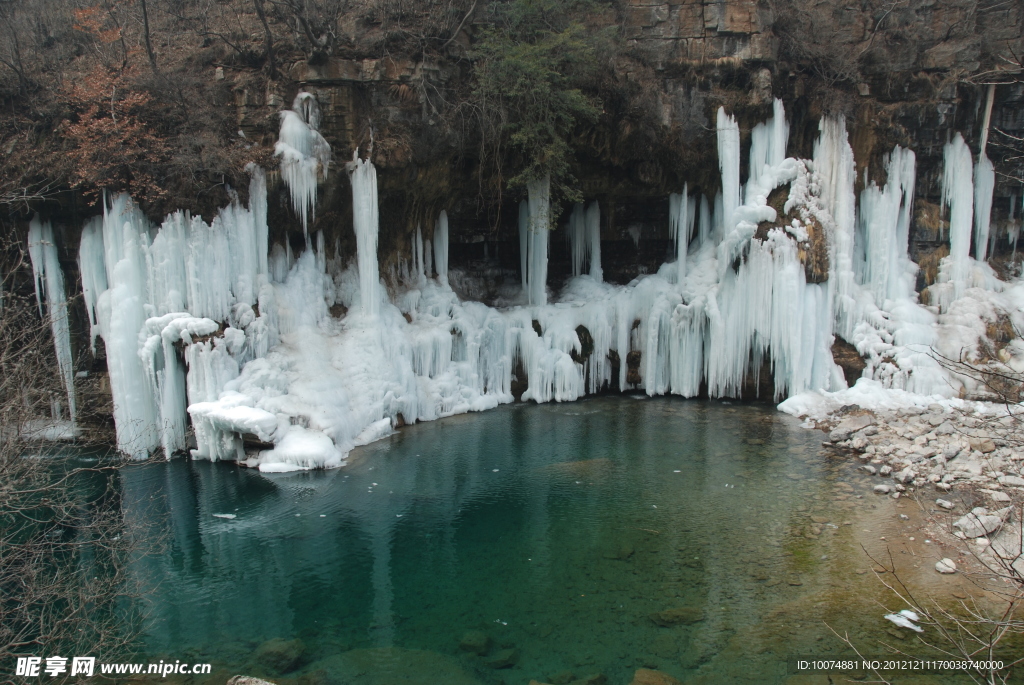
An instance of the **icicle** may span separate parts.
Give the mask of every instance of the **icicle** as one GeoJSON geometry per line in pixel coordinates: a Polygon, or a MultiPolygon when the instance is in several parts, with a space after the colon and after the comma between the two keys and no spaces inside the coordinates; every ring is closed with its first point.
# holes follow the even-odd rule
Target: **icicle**
{"type": "MultiPolygon", "coordinates": [[[[766,170],[778,166],[785,159],[789,133],[789,125],[785,118],[785,113],[782,101],[776,98],[773,104],[773,117],[761,124],[756,125],[751,133],[751,146],[749,164],[749,172],[748,187],[755,187],[759,185],[761,178],[766,170]]],[[[747,202],[753,201],[753,196],[745,198],[747,202]]]]}
{"type": "Polygon", "coordinates": [[[740,203],[740,142],[739,129],[735,118],[726,114],[724,108],[719,108],[717,116],[717,132],[719,163],[722,179],[722,213],[719,219],[723,230],[723,235],[730,233],[735,224],[735,211],[740,203]]]}
{"type": "Polygon", "coordinates": [[[572,277],[579,277],[583,272],[584,262],[587,256],[588,248],[588,235],[586,223],[584,205],[576,202],[570,215],[566,233],[570,249],[571,271],[572,277]]]}
{"type": "Polygon", "coordinates": [[[698,228],[699,244],[702,247],[706,245],[712,232],[711,204],[706,195],[701,195],[700,200],[700,211],[698,228]]]}
{"type": "Polygon", "coordinates": [[[549,228],[549,212],[550,176],[528,181],[529,232],[531,245],[529,271],[529,303],[533,305],[543,305],[547,304],[546,281],[547,281],[549,228]]]}
{"type": "MultiPolygon", "coordinates": [[[[369,160],[364,161],[358,158],[358,148],[353,155],[353,160],[347,166],[352,184],[354,229],[356,234],[361,306],[365,314],[374,315],[378,313],[381,298],[377,254],[379,224],[377,183],[375,168],[369,160]]],[[[442,263],[438,255],[438,264],[442,263]]]]}
{"type": "Polygon", "coordinates": [[[975,258],[980,261],[985,261],[987,257],[990,230],[991,212],[995,183],[994,166],[987,156],[986,150],[992,111],[994,102],[995,84],[989,84],[979,146],[979,156],[975,172],[975,258]]]}
{"type": "Polygon", "coordinates": [[[886,164],[888,180],[884,190],[872,183],[862,191],[860,205],[860,232],[864,240],[866,258],[861,282],[871,291],[877,307],[891,309],[893,305],[886,305],[886,300],[899,301],[910,298],[914,290],[913,276],[917,270],[908,262],[907,253],[915,180],[916,162],[914,152],[896,146],[886,164]]]}
{"type": "Polygon", "coordinates": [[[448,267],[449,233],[448,219],[445,209],[440,212],[436,222],[433,239],[434,243],[434,260],[439,282],[444,286],[448,286],[448,267]]]}
{"type": "Polygon", "coordinates": [[[298,214],[302,222],[304,233],[308,238],[308,225],[310,217],[315,217],[315,210],[318,181],[326,180],[332,150],[318,130],[320,116],[319,107],[314,96],[310,93],[300,92],[293,102],[292,110],[280,111],[281,123],[279,139],[275,147],[275,156],[281,156],[280,168],[283,179],[290,190],[293,210],[298,214]]]}
{"type": "Polygon", "coordinates": [[[944,311],[954,301],[960,298],[967,287],[970,267],[970,250],[974,196],[972,160],[970,150],[958,132],[952,142],[945,144],[941,204],[950,209],[950,255],[944,259],[940,269],[940,280],[951,283],[952,291],[942,297],[940,304],[944,311]]]}
{"type": "Polygon", "coordinates": [[[413,246],[414,260],[414,264],[417,286],[422,287],[426,278],[424,260],[424,247],[421,227],[418,223],[416,230],[413,246]]]}
{"type": "Polygon", "coordinates": [[[28,237],[28,245],[32,264],[37,301],[42,314],[41,293],[47,302],[46,312],[50,322],[59,372],[68,397],[69,417],[73,425],[76,420],[76,401],[67,302],[63,273],[60,266],[57,249],[50,222],[42,223],[37,215],[31,220],[28,237]]]}
{"type": "Polygon", "coordinates": [[[252,214],[253,227],[255,240],[256,275],[269,275],[268,260],[269,250],[268,239],[266,175],[264,170],[253,162],[246,166],[246,170],[250,174],[249,199],[249,210],[252,214]]]}
{"type": "Polygon", "coordinates": [[[600,210],[598,201],[594,200],[587,205],[585,220],[587,239],[590,250],[590,264],[589,275],[599,282],[603,281],[603,271],[601,261],[601,243],[600,210]]]}
{"type": "Polygon", "coordinates": [[[688,225],[692,225],[692,216],[689,216],[690,203],[688,193],[688,186],[684,183],[682,194],[671,194],[669,198],[669,236],[675,239],[677,256],[676,265],[676,282],[682,286],[686,273],[686,263],[689,238],[688,225]]]}
{"type": "Polygon", "coordinates": [[[529,205],[527,200],[522,200],[519,206],[518,225],[520,244],[520,260],[522,288],[524,293],[528,293],[529,258],[530,237],[529,224],[529,205]]]}

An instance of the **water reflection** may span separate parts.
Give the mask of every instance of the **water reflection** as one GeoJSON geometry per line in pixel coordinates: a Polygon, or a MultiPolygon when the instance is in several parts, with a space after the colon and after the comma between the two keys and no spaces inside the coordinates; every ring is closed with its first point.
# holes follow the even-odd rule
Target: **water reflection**
{"type": "Polygon", "coordinates": [[[598,398],[567,405],[517,406],[415,426],[362,450],[347,468],[328,472],[265,474],[228,465],[180,460],[128,469],[123,472],[124,501],[132,519],[147,522],[151,536],[166,535],[166,550],[138,562],[136,572],[149,589],[148,645],[154,654],[177,654],[187,647],[244,661],[253,644],[275,637],[303,637],[319,656],[354,647],[394,645],[452,652],[464,630],[480,629],[518,648],[523,657],[511,672],[533,676],[556,671],[559,663],[582,663],[622,677],[641,660],[677,675],[723,652],[739,632],[756,625],[778,604],[811,591],[829,573],[812,541],[785,538],[787,523],[822,508],[830,477],[814,446],[817,436],[771,408],[669,399],[598,398]],[[666,632],[646,616],[677,607],[692,609],[701,619],[666,632]],[[799,574],[800,586],[786,581],[799,574]]]}

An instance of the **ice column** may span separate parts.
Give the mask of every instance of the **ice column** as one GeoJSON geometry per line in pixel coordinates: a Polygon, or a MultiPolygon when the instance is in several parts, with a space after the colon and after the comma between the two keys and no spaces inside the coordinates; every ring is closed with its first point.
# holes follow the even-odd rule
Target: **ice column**
{"type": "MultiPolygon", "coordinates": [[[[756,125],[751,133],[751,147],[750,154],[748,187],[757,186],[767,169],[779,165],[785,158],[789,132],[789,126],[786,120],[782,100],[775,98],[773,106],[773,117],[763,123],[756,125]]],[[[745,199],[749,202],[752,196],[745,199]]]]}
{"type": "Polygon", "coordinates": [[[888,180],[883,190],[873,182],[861,193],[859,224],[864,243],[865,256],[862,283],[871,292],[877,307],[890,310],[893,305],[886,305],[886,300],[899,301],[911,297],[914,285],[913,278],[916,269],[907,259],[907,250],[915,181],[916,159],[913,151],[896,146],[886,164],[888,180]]]}
{"type": "Polygon", "coordinates": [[[583,272],[583,267],[587,256],[588,238],[584,205],[580,203],[576,203],[570,216],[567,228],[567,236],[570,248],[572,277],[579,277],[583,272]]]}
{"type": "Polygon", "coordinates": [[[941,271],[942,280],[952,282],[951,299],[945,297],[944,307],[961,296],[966,288],[966,282],[970,271],[969,254],[971,240],[974,192],[972,173],[973,164],[970,150],[958,132],[952,142],[945,145],[941,203],[950,209],[950,255],[944,259],[941,271]]]}
{"type": "Polygon", "coordinates": [[[547,303],[546,283],[547,282],[550,198],[550,176],[546,175],[542,178],[529,181],[527,186],[528,194],[529,222],[528,239],[530,246],[528,289],[529,303],[533,305],[543,305],[547,303]]]}
{"type": "Polygon", "coordinates": [[[600,220],[600,210],[598,202],[594,200],[587,207],[585,219],[586,228],[590,253],[590,260],[589,273],[593,278],[599,282],[603,280],[603,271],[601,263],[601,243],[600,220]]]}
{"type": "Polygon", "coordinates": [[[994,168],[986,152],[990,121],[994,100],[995,84],[989,84],[986,105],[982,126],[979,148],[979,156],[975,172],[975,216],[975,258],[980,261],[984,261],[987,257],[989,239],[991,212],[995,182],[994,168]]]}
{"type": "Polygon", "coordinates": [[[46,310],[51,326],[58,366],[62,381],[67,393],[69,417],[73,424],[76,419],[76,404],[67,302],[64,280],[50,222],[42,223],[37,215],[31,220],[28,237],[28,244],[33,270],[36,298],[42,314],[42,300],[44,296],[47,304],[46,310]]]}
{"type": "Polygon", "coordinates": [[[686,274],[686,265],[688,245],[694,220],[694,213],[691,206],[696,204],[689,199],[687,184],[684,184],[683,192],[679,194],[672,193],[669,198],[669,228],[670,236],[676,239],[677,257],[677,284],[682,284],[686,274]]]}
{"type": "Polygon", "coordinates": [[[315,96],[301,91],[294,100],[292,110],[280,111],[281,123],[278,142],[275,147],[275,156],[281,156],[280,168],[282,177],[290,191],[293,210],[301,217],[304,233],[308,234],[309,218],[315,215],[318,180],[326,180],[331,153],[330,146],[319,132],[320,112],[315,96]]]}
{"type": "Polygon", "coordinates": [[[443,285],[448,286],[448,263],[449,243],[448,218],[445,210],[441,210],[435,225],[435,229],[433,238],[434,244],[434,256],[435,266],[439,282],[443,285]]]}
{"type": "Polygon", "coordinates": [[[520,244],[520,258],[522,289],[524,293],[528,293],[529,273],[529,259],[530,243],[529,220],[529,205],[527,200],[522,200],[519,205],[518,224],[520,244]]]}
{"type": "Polygon", "coordinates": [[[363,312],[369,315],[376,315],[379,311],[381,295],[379,291],[379,269],[377,259],[377,253],[379,225],[377,184],[375,168],[369,160],[364,161],[359,158],[357,149],[353,155],[353,159],[347,166],[351,180],[353,197],[353,219],[357,245],[357,261],[359,273],[360,293],[360,300],[363,312]]]}
{"type": "Polygon", "coordinates": [[[728,234],[735,225],[734,214],[740,203],[740,139],[738,125],[734,117],[726,114],[724,108],[720,107],[717,114],[717,134],[719,163],[722,176],[722,214],[719,219],[724,234],[728,234]]]}

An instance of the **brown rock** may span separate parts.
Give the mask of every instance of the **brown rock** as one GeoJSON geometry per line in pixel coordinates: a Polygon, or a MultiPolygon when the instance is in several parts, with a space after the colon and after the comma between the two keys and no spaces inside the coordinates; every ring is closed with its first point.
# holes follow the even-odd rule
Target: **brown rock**
{"type": "Polygon", "coordinates": [[[995,451],[996,447],[992,439],[988,438],[972,438],[969,440],[971,449],[979,451],[983,453],[989,453],[995,451]]]}
{"type": "Polygon", "coordinates": [[[648,669],[638,669],[635,673],[630,685],[682,685],[680,681],[669,675],[660,671],[648,669]]]}
{"type": "Polygon", "coordinates": [[[861,376],[863,371],[866,367],[866,362],[859,354],[854,346],[837,335],[831,349],[834,361],[843,371],[846,381],[851,387],[861,376]]]}
{"type": "Polygon", "coordinates": [[[658,625],[664,627],[695,623],[704,620],[704,614],[703,610],[697,607],[680,607],[650,614],[649,618],[658,625]]]}

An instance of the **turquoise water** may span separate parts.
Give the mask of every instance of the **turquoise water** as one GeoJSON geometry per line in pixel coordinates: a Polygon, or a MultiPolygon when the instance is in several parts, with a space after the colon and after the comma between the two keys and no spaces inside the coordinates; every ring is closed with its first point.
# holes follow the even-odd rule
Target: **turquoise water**
{"type": "Polygon", "coordinates": [[[280,683],[523,683],[600,674],[625,685],[638,667],[654,668],[692,682],[782,682],[788,677],[786,660],[795,655],[847,654],[822,622],[866,635],[887,630],[873,601],[885,588],[853,571],[866,565],[849,520],[866,507],[869,486],[846,460],[831,460],[820,451],[821,436],[770,406],[608,396],[570,404],[520,405],[408,427],[355,453],[348,467],[334,471],[267,475],[228,464],[178,460],[127,469],[122,474],[124,505],[163,549],[135,567],[148,591],[146,645],[150,657],[214,662],[218,674],[264,675],[280,683]],[[262,642],[300,639],[304,648],[294,663],[274,667],[257,651],[262,642]],[[460,650],[460,639],[474,630],[490,642],[483,656],[460,650]],[[683,608],[659,622],[690,621],[664,627],[650,615],[683,608]]]}

